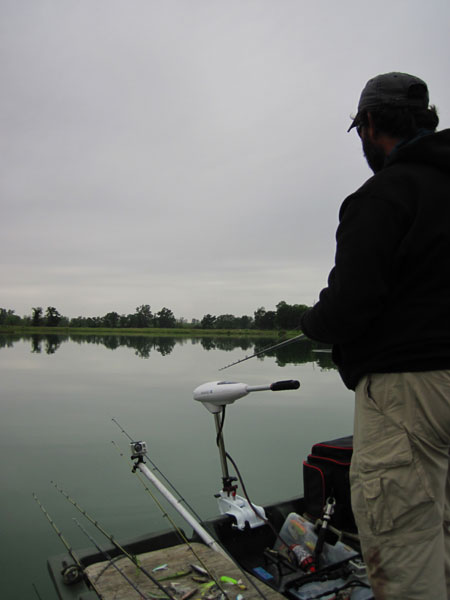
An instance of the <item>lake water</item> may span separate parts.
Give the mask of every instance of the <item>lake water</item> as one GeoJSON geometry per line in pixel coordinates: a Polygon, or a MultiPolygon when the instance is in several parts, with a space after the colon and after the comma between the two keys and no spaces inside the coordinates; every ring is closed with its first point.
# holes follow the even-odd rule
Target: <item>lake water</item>
{"type": "MultiPolygon", "coordinates": [[[[224,428],[225,446],[238,465],[252,501],[261,504],[302,495],[302,463],[313,443],[352,433],[353,420],[353,394],[344,387],[337,372],[331,366],[329,353],[315,353],[309,343],[295,343],[263,358],[253,359],[219,373],[219,368],[253,352],[254,342],[229,338],[218,340],[151,338],[29,336],[25,338],[0,335],[0,368],[1,386],[0,409],[1,485],[0,512],[1,534],[0,563],[0,597],[6,600],[39,598],[53,600],[56,596],[47,574],[46,556],[63,553],[65,549],[32,496],[33,491],[74,549],[92,545],[72,519],[84,520],[50,482],[55,481],[117,537],[128,537],[171,527],[131,469],[127,439],[111,418],[115,418],[133,439],[146,440],[150,457],[204,519],[218,514],[214,495],[221,487],[221,472],[213,416],[191,396],[193,389],[202,383],[215,380],[240,381],[254,386],[284,379],[299,379],[302,385],[298,391],[252,393],[228,407],[224,428]],[[116,442],[127,458],[123,458],[112,441],[116,442]]],[[[91,534],[102,544],[106,543],[101,534],[91,529],[91,534]]],[[[274,343],[270,340],[257,341],[258,347],[274,343]]]]}

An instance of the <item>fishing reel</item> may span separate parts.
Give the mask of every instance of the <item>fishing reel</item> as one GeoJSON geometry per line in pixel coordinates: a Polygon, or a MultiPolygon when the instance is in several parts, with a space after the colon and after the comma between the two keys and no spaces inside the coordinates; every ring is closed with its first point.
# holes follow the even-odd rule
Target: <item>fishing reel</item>
{"type": "Polygon", "coordinates": [[[74,564],[68,565],[64,560],[63,564],[63,568],[61,571],[61,575],[65,584],[69,586],[75,584],[79,582],[83,579],[83,572],[80,565],[74,564]]]}

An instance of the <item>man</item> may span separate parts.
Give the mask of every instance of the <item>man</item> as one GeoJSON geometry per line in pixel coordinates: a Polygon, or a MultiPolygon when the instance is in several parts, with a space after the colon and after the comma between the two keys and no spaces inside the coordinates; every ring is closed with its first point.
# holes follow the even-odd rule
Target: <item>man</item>
{"type": "Polygon", "coordinates": [[[361,95],[356,116],[349,130],[356,128],[362,142],[363,152],[375,175],[344,201],[340,209],[335,265],[316,305],[303,315],[302,331],[312,339],[333,344],[333,358],[347,387],[355,390],[354,452],[351,469],[352,505],[373,590],[377,600],[450,600],[450,491],[449,468],[450,429],[450,129],[435,133],[439,121],[435,108],[429,105],[428,88],[421,79],[404,73],[387,73],[369,80],[361,95]]]}

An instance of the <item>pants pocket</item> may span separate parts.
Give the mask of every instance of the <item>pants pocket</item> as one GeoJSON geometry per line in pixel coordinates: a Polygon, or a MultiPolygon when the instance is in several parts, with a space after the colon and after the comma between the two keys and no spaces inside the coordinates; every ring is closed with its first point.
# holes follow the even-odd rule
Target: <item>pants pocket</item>
{"type": "Polygon", "coordinates": [[[427,477],[420,464],[415,458],[408,436],[403,430],[399,431],[367,446],[360,453],[358,459],[359,476],[364,505],[363,510],[367,511],[368,524],[373,533],[377,534],[390,531],[398,526],[406,514],[419,505],[433,500],[433,494],[428,482],[427,477]]]}

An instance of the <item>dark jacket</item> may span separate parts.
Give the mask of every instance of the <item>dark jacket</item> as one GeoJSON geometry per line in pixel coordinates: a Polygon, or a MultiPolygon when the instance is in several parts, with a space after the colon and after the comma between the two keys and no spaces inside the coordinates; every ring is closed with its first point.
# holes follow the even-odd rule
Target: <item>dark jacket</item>
{"type": "Polygon", "coordinates": [[[302,316],[302,330],[311,339],[333,344],[333,358],[347,387],[353,390],[363,374],[372,373],[420,371],[450,368],[450,129],[421,137],[396,149],[388,158],[383,168],[343,202],[340,210],[335,265],[329,276],[328,287],[321,291],[318,303],[302,316]]]}

